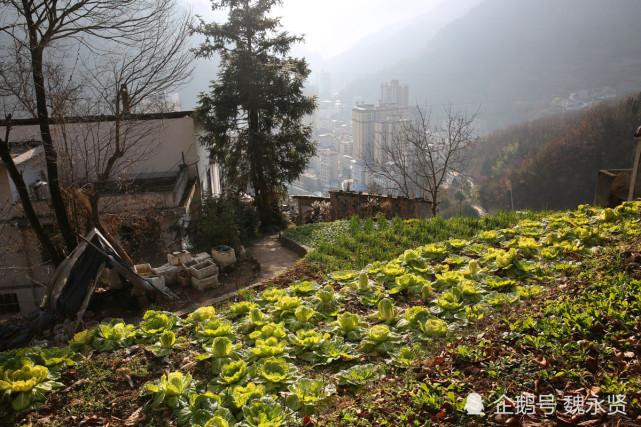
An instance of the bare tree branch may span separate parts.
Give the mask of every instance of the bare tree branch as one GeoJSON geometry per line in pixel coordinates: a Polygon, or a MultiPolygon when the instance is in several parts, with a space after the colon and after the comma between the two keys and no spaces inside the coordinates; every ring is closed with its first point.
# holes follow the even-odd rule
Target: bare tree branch
{"type": "Polygon", "coordinates": [[[392,183],[394,188],[390,189],[406,197],[430,197],[432,204],[432,215],[436,215],[442,194],[450,177],[454,174],[464,175],[467,168],[469,149],[479,141],[474,125],[476,114],[467,115],[453,111],[450,106],[444,109],[445,117],[444,126],[440,127],[431,122],[431,114],[418,107],[412,120],[399,121],[400,129],[389,141],[376,148],[381,152],[374,156],[366,156],[363,160],[369,172],[392,183]]]}

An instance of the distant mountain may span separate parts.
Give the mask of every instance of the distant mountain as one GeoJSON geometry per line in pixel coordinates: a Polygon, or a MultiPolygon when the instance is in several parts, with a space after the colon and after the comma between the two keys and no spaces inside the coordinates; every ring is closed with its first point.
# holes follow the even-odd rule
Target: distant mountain
{"type": "MultiPolygon", "coordinates": [[[[397,63],[378,73],[360,77],[340,94],[343,102],[351,103],[354,96],[363,96],[366,100],[376,102],[380,83],[395,78],[410,86],[410,98],[429,105],[452,104],[464,108],[475,108],[481,106],[480,116],[494,129],[519,121],[533,118],[551,106],[552,101],[557,97],[566,98],[574,91],[608,86],[621,95],[641,87],[641,44],[639,38],[641,11],[638,0],[539,0],[535,1],[485,0],[461,18],[447,25],[427,44],[414,48],[415,58],[397,63]]],[[[400,45],[420,46],[409,39],[400,45]]]]}
{"type": "MultiPolygon", "coordinates": [[[[478,4],[483,0],[448,0],[437,5],[427,12],[408,21],[391,25],[374,34],[363,39],[347,50],[337,56],[327,59],[321,66],[332,73],[332,86],[336,89],[341,89],[353,80],[362,76],[372,74],[400,61],[404,61],[409,57],[415,57],[417,46],[422,47],[438,33],[441,29],[454,20],[464,15],[474,6],[478,4]]],[[[313,61],[314,65],[320,64],[318,61],[313,61]]]]}

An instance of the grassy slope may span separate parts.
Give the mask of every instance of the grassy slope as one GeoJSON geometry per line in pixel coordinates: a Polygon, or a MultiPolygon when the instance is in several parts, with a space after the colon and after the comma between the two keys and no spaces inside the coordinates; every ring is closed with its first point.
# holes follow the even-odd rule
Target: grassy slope
{"type": "Polygon", "coordinates": [[[388,222],[381,216],[376,222],[370,219],[360,220],[355,216],[349,221],[337,221],[329,223],[309,224],[288,229],[283,232],[284,235],[315,250],[305,257],[305,261],[321,264],[327,273],[347,269],[360,269],[375,261],[386,261],[397,257],[407,249],[435,242],[444,241],[450,238],[470,238],[480,231],[505,228],[515,225],[520,220],[541,218],[546,212],[519,211],[521,212],[500,211],[495,214],[481,219],[462,217],[445,220],[439,217],[428,220],[402,220],[398,217],[388,222]]]}
{"type": "MultiPolygon", "coordinates": [[[[286,306],[296,299],[274,301],[256,300],[264,314],[276,321],[284,319],[291,331],[283,342],[299,376],[319,379],[327,386],[335,384],[338,392],[297,412],[301,417],[293,424],[346,425],[504,424],[528,421],[550,423],[588,422],[592,425],[641,422],[639,405],[641,292],[639,277],[639,205],[606,223],[598,213],[586,208],[575,212],[551,214],[541,221],[522,220],[515,226],[516,219],[496,233],[483,232],[479,225],[469,242],[450,240],[450,245],[427,245],[420,254],[407,252],[392,263],[379,263],[368,268],[368,291],[356,292],[349,273],[333,274],[326,281],[336,292],[337,301],[331,308],[363,315],[370,330],[386,323],[402,340],[372,347],[367,332],[344,351],[356,354],[355,361],[313,365],[302,360],[316,355],[316,362],[327,362],[324,352],[304,350],[295,344],[293,317],[286,306]],[[539,412],[525,418],[520,415],[496,415],[496,401],[503,393],[506,397],[553,395],[559,400],[556,414],[546,417],[539,412]],[[608,411],[607,396],[625,395],[626,415],[565,415],[562,398],[573,396],[601,397],[608,411]],[[446,337],[428,336],[414,325],[401,326],[411,307],[428,307],[449,324],[446,337]],[[395,292],[397,269],[422,274],[431,282],[435,293],[426,303],[407,290],[395,292]],[[460,272],[483,292],[480,300],[462,298],[463,309],[442,310],[444,294],[462,292],[462,283],[454,284],[457,275],[446,276],[447,269],[460,272]],[[339,380],[340,373],[351,366],[370,364],[387,368],[382,379],[380,370],[361,386],[339,380]],[[377,298],[392,297],[397,308],[394,319],[384,322],[375,319],[377,298]],[[481,418],[465,415],[465,397],[473,391],[482,395],[486,415],[481,418]],[[483,270],[471,274],[473,259],[483,270]]],[[[191,374],[202,393],[208,381],[212,389],[221,377],[213,373],[209,361],[196,361],[197,353],[208,354],[196,343],[212,325],[204,329],[193,317],[191,322],[172,325],[177,334],[188,339],[164,356],[157,356],[148,350],[154,340],[151,322],[134,330],[134,335],[110,344],[128,347],[102,352],[91,349],[105,344],[96,331],[76,365],[64,370],[59,380],[64,388],[48,395],[43,405],[31,412],[15,413],[10,409],[0,414],[1,425],[64,425],[84,423],[127,425],[175,425],[178,413],[163,405],[153,409],[147,383],[157,383],[163,373],[178,371],[191,374]]],[[[243,330],[242,304],[219,311],[221,320],[234,319],[234,338],[245,346],[242,358],[252,364],[252,351],[260,347],[243,330]]],[[[255,400],[242,411],[223,401],[239,420],[252,425],[261,411],[270,417],[286,411],[281,396],[273,407],[255,400]]],[[[299,304],[324,311],[314,284],[301,284],[287,289],[287,293],[300,298],[299,304]]],[[[330,327],[333,316],[317,316],[313,330],[334,335],[338,333],[330,327]]],[[[204,418],[212,417],[217,404],[205,398],[204,418]]],[[[21,358],[4,353],[0,358],[5,369],[21,358]]],[[[285,383],[271,384],[271,393],[281,394],[291,386],[285,383]]],[[[262,382],[269,392],[271,383],[263,377],[262,382]]],[[[345,263],[333,254],[330,262],[345,263]]],[[[261,381],[259,374],[252,374],[253,381],[261,381]]],[[[396,253],[404,252],[395,241],[396,253]]],[[[186,407],[186,399],[176,402],[186,407]]],[[[29,357],[38,359],[37,351],[29,357]]]]}

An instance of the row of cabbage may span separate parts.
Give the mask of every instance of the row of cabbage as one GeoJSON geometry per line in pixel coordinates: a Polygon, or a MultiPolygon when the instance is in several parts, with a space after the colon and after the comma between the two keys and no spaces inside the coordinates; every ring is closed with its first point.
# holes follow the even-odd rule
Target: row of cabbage
{"type": "Polygon", "coordinates": [[[598,252],[598,246],[639,236],[639,203],[627,202],[615,209],[602,210],[584,206],[573,212],[553,214],[539,221],[522,220],[513,228],[480,232],[472,241],[454,239],[409,250],[392,262],[372,264],[362,271],[344,271],[331,274],[323,284],[302,280],[285,289],[269,288],[252,299],[234,304],[219,313],[212,307],[202,307],[183,320],[168,312],[148,311],[138,326],[128,325],[119,319],[76,334],[68,349],[25,349],[3,354],[0,360],[2,402],[11,403],[16,410],[27,409],[42,401],[46,392],[56,389],[60,370],[73,363],[73,352],[108,351],[137,344],[144,345],[158,357],[167,356],[170,352],[196,348],[193,358],[206,367],[207,375],[172,372],[146,387],[151,406],[170,408],[179,425],[236,426],[280,425],[310,413],[335,393],[337,387],[357,390],[384,374],[384,365],[409,366],[435,341],[494,310],[523,299],[534,298],[546,291],[543,286],[581,265],[582,260],[598,252]],[[46,352],[58,352],[54,360],[46,352]]]}

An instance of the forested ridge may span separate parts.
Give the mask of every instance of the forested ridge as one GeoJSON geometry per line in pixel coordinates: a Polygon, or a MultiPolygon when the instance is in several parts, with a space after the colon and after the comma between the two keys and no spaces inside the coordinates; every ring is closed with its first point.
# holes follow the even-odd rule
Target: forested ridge
{"type": "Polygon", "coordinates": [[[636,146],[633,136],[634,129],[641,123],[641,92],[617,101],[598,104],[584,110],[547,117],[514,125],[489,134],[482,143],[476,156],[478,160],[474,172],[481,183],[479,194],[481,204],[488,210],[511,208],[510,191],[511,186],[514,209],[564,209],[584,203],[592,203],[598,170],[605,169],[632,168],[636,146]]]}

